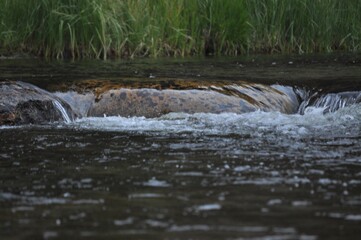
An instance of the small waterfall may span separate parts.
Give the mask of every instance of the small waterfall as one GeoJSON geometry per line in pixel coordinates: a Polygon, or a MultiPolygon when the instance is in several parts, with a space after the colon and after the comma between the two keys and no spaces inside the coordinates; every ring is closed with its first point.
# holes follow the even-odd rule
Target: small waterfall
{"type": "Polygon", "coordinates": [[[328,93],[322,95],[318,92],[317,92],[304,99],[304,101],[302,102],[298,111],[300,114],[304,114],[306,109],[309,107],[324,108],[324,113],[333,112],[334,112],[339,109],[342,108],[361,102],[361,92],[355,92],[328,93]]]}
{"type": "Polygon", "coordinates": [[[72,122],[67,112],[60,102],[57,100],[55,98],[52,102],[54,106],[61,114],[66,123],[70,123],[72,122]]]}

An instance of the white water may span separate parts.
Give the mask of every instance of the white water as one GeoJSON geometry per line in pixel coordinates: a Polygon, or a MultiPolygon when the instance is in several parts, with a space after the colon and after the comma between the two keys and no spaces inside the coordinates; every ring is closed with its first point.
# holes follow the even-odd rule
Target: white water
{"type": "Polygon", "coordinates": [[[54,106],[61,114],[66,123],[70,123],[72,122],[68,114],[67,113],[67,112],[60,102],[58,100],[54,100],[52,101],[54,106]]]}
{"type": "Polygon", "coordinates": [[[136,132],[150,132],[158,134],[190,132],[194,133],[223,135],[232,134],[250,134],[250,136],[255,136],[271,132],[280,134],[295,135],[311,134],[316,132],[326,134],[330,131],[341,131],[344,135],[353,130],[354,126],[359,126],[361,122],[361,105],[357,104],[344,108],[332,113],[323,114],[325,108],[317,108],[313,107],[305,108],[305,115],[296,114],[290,115],[277,112],[265,112],[259,111],[241,114],[229,113],[216,114],[202,113],[191,114],[179,113],[171,113],[158,118],[132,117],[128,118],[122,117],[93,117],[78,119],[73,123],[77,128],[86,129],[107,131],[136,132]]]}
{"type": "Polygon", "coordinates": [[[298,111],[301,114],[305,112],[308,107],[312,106],[318,108],[324,108],[324,113],[337,111],[339,109],[356,104],[361,102],[361,93],[359,92],[351,92],[331,93],[325,94],[319,97],[317,92],[313,94],[310,96],[305,96],[308,94],[304,92],[303,93],[299,91],[299,94],[303,95],[305,99],[301,104],[298,111]]]}
{"type": "Polygon", "coordinates": [[[361,97],[361,93],[357,93],[350,96],[345,96],[338,94],[327,94],[317,99],[313,105],[313,106],[318,107],[326,107],[326,111],[331,112],[333,112],[341,108],[360,102],[361,97]]]}

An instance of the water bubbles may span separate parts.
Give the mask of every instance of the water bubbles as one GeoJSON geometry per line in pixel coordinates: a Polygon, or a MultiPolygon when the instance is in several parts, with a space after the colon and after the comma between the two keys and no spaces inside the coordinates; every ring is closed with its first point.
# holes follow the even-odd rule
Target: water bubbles
{"type": "Polygon", "coordinates": [[[59,237],[59,236],[58,232],[54,231],[45,231],[43,234],[43,239],[48,240],[46,239],[51,239],[59,237]]]}
{"type": "Polygon", "coordinates": [[[346,115],[341,116],[341,120],[346,121],[350,121],[355,120],[355,117],[351,115],[346,114],[346,115]]]}
{"type": "Polygon", "coordinates": [[[313,204],[309,201],[305,200],[299,200],[297,201],[292,201],[292,206],[295,207],[304,207],[312,205],[313,204]]]}
{"type": "Polygon", "coordinates": [[[252,166],[246,165],[242,166],[238,166],[234,168],[234,171],[237,172],[243,172],[248,171],[252,168],[250,167],[252,166]]]}
{"type": "Polygon", "coordinates": [[[130,199],[134,199],[141,198],[139,199],[145,198],[143,199],[151,198],[149,199],[156,198],[162,198],[166,197],[165,195],[156,193],[147,192],[145,193],[133,193],[128,195],[128,198],[130,199]]]}
{"type": "Polygon", "coordinates": [[[72,196],[71,195],[69,192],[65,192],[63,195],[64,198],[68,198],[72,196]]]}
{"type": "Polygon", "coordinates": [[[361,214],[350,214],[345,216],[345,220],[354,221],[361,221],[361,214]]]}
{"type": "Polygon", "coordinates": [[[13,207],[11,210],[12,213],[21,212],[33,211],[36,209],[32,206],[20,206],[16,207],[13,207]]]}
{"type": "Polygon", "coordinates": [[[329,185],[337,183],[337,182],[336,180],[332,180],[328,178],[320,178],[318,181],[319,184],[324,185],[329,185]]]}
{"type": "Polygon", "coordinates": [[[271,206],[278,205],[282,204],[282,200],[280,199],[272,199],[267,202],[267,206],[271,206]]]}
{"type": "Polygon", "coordinates": [[[145,225],[146,223],[149,227],[156,228],[165,228],[169,226],[169,223],[164,221],[161,221],[152,219],[148,219],[145,221],[145,225]]]}
{"type": "Polygon", "coordinates": [[[328,217],[338,219],[344,219],[348,221],[361,221],[361,214],[348,214],[337,212],[331,212],[327,214],[328,217]]]}
{"type": "Polygon", "coordinates": [[[113,221],[114,225],[118,226],[122,226],[129,225],[133,224],[133,223],[135,219],[132,217],[128,217],[128,218],[120,220],[117,220],[119,219],[113,221]]]}
{"type": "Polygon", "coordinates": [[[219,204],[217,203],[213,203],[211,204],[206,204],[195,206],[193,207],[194,211],[198,212],[209,211],[219,210],[223,207],[219,204]]]}
{"type": "Polygon", "coordinates": [[[160,180],[158,180],[154,177],[152,178],[146,182],[143,182],[144,187],[145,186],[156,187],[169,187],[171,186],[168,182],[160,180]]]}
{"type": "MultiPolygon", "coordinates": [[[[215,135],[222,136],[235,134],[241,136],[251,138],[278,138],[283,135],[283,137],[299,138],[316,135],[327,135],[339,132],[343,134],[346,132],[353,134],[352,128],[361,121],[358,115],[361,115],[361,105],[357,105],[344,108],[332,113],[324,114],[324,108],[316,107],[307,107],[304,115],[295,114],[291,115],[277,112],[266,112],[258,111],[241,114],[229,113],[214,114],[206,113],[197,113],[193,114],[181,113],[170,113],[157,118],[131,117],[116,117],[94,118],[96,117],[78,119],[73,124],[76,128],[103,131],[114,131],[136,133],[143,133],[153,135],[159,135],[168,136],[172,134],[191,134],[195,136],[206,135],[212,136],[215,135]]],[[[197,149],[197,144],[193,146],[197,149]]]]}

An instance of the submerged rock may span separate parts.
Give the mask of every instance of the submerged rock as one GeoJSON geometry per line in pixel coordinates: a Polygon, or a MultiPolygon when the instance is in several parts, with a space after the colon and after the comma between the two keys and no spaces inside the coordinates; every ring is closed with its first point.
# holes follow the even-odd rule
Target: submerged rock
{"type": "Polygon", "coordinates": [[[8,82],[0,82],[0,125],[14,125],[34,123],[38,124],[41,123],[45,123],[55,121],[64,121],[64,114],[68,114],[73,120],[76,115],[68,104],[52,94],[33,85],[22,82],[6,81],[8,82]],[[65,113],[61,111],[57,105],[54,103],[59,102],[64,109],[65,113]]]}

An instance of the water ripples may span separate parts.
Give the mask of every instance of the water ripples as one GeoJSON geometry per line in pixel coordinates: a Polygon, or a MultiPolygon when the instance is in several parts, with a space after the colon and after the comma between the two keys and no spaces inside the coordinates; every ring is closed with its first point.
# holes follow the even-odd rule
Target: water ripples
{"type": "Polygon", "coordinates": [[[242,114],[195,114],[173,113],[157,118],[135,118],[112,117],[79,119],[74,122],[42,126],[1,127],[0,162],[0,224],[10,229],[22,229],[25,235],[33,236],[38,225],[44,226],[34,234],[39,238],[66,238],[70,236],[99,238],[110,237],[153,239],[166,237],[186,239],[197,236],[203,239],[317,239],[321,236],[332,237],[341,224],[358,236],[360,219],[361,163],[359,159],[361,154],[360,105],[353,105],[325,115],[322,109],[309,109],[305,115],[287,115],[275,112],[257,112],[242,114]]]}

